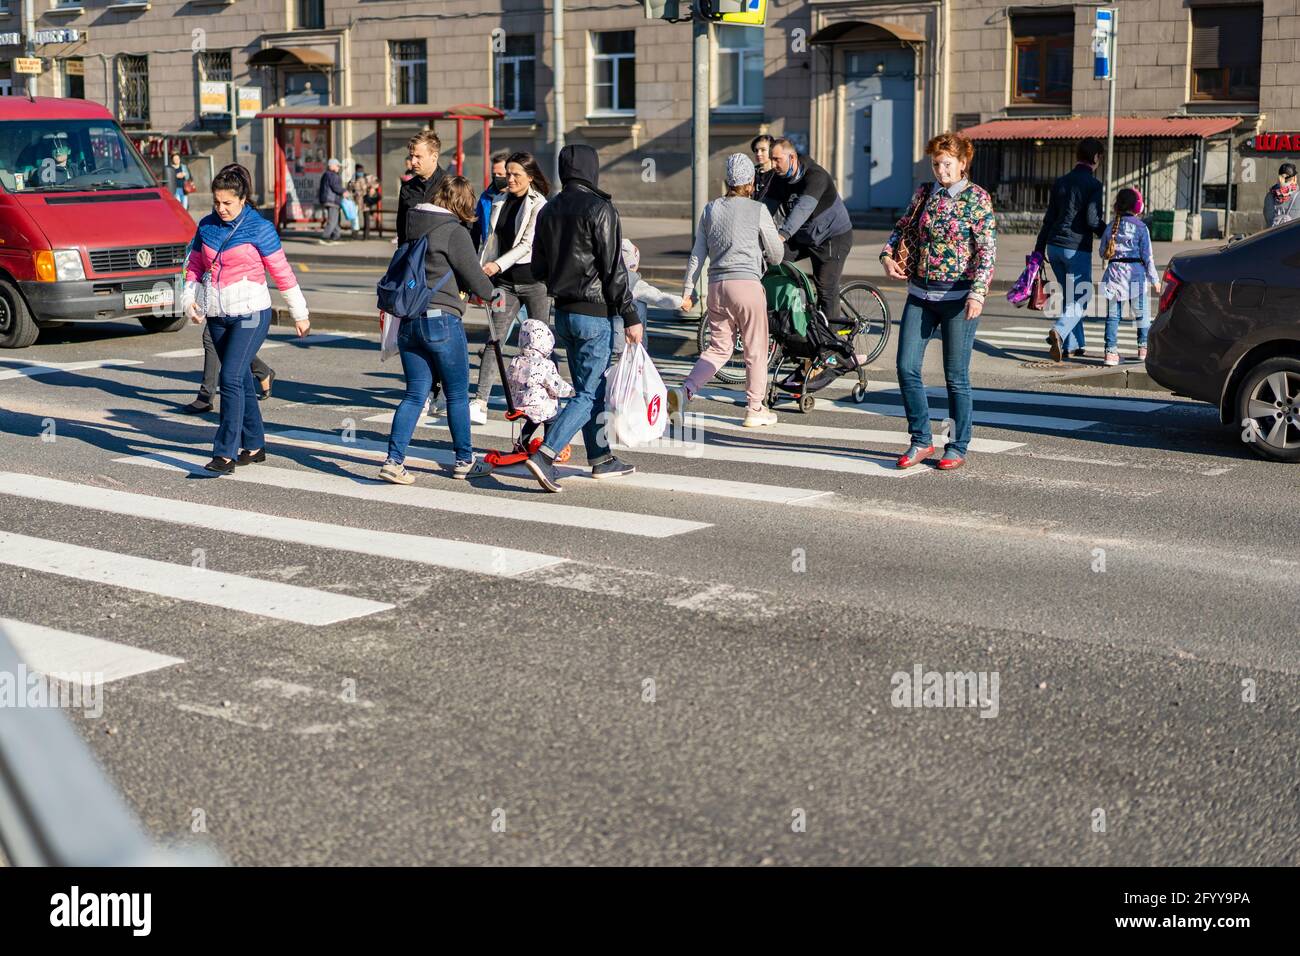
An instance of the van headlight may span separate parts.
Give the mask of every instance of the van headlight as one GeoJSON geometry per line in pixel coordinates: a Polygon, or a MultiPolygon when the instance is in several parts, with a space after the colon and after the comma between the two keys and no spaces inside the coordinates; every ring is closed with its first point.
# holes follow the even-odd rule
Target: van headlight
{"type": "Polygon", "coordinates": [[[84,269],[79,249],[62,249],[60,250],[40,250],[33,254],[36,274],[39,281],[72,281],[85,279],[84,269]]]}

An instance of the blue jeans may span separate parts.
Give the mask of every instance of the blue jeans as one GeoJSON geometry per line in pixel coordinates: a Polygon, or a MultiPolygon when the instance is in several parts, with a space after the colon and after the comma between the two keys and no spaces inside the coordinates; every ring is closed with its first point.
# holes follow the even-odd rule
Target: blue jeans
{"type": "Polygon", "coordinates": [[[1077,331],[1077,347],[1083,347],[1083,320],[1086,316],[1092,296],[1092,260],[1091,251],[1071,250],[1049,244],[1046,248],[1048,261],[1061,288],[1063,305],[1062,314],[1053,325],[1066,347],[1071,347],[1071,336],[1077,331]]]}
{"type": "Polygon", "coordinates": [[[263,449],[265,439],[263,422],[256,397],[258,386],[250,369],[250,363],[262,345],[269,331],[272,312],[267,309],[245,316],[210,316],[207,320],[214,349],[220,361],[219,392],[221,397],[219,425],[214,443],[214,456],[230,459],[236,458],[241,448],[251,451],[263,449]]]}
{"type": "Polygon", "coordinates": [[[955,420],[946,454],[965,457],[972,433],[972,404],[969,375],[970,362],[978,321],[965,319],[965,300],[930,302],[908,295],[900,322],[897,361],[897,372],[912,444],[923,448],[932,444],[928,396],[922,378],[924,354],[928,342],[938,334],[942,337],[944,370],[948,396],[949,415],[955,420]]]}
{"type": "Polygon", "coordinates": [[[1136,298],[1129,300],[1114,299],[1108,302],[1107,319],[1105,329],[1105,350],[1110,353],[1118,351],[1118,328],[1128,302],[1132,302],[1137,326],[1137,344],[1144,347],[1147,343],[1147,337],[1151,322],[1148,306],[1148,296],[1145,288],[1136,298]]]}
{"type": "Polygon", "coordinates": [[[557,345],[565,349],[572,384],[576,393],[566,403],[554,421],[546,429],[545,441],[539,450],[552,459],[566,446],[577,432],[581,429],[589,463],[598,464],[612,457],[600,420],[605,411],[606,380],[605,373],[609,366],[611,339],[611,323],[609,318],[568,312],[557,307],[555,311],[555,330],[557,345]]]}
{"type": "Polygon", "coordinates": [[[399,329],[397,342],[406,380],[406,392],[394,416],[389,440],[388,461],[404,463],[407,449],[432,387],[435,375],[441,381],[445,396],[454,453],[456,462],[470,462],[474,459],[471,435],[468,392],[469,377],[468,344],[461,318],[452,312],[433,309],[425,317],[403,320],[399,329]]]}

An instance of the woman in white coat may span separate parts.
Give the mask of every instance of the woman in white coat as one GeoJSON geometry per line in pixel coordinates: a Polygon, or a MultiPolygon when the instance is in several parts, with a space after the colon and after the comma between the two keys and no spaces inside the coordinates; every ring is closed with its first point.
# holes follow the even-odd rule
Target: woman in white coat
{"type": "MultiPolygon", "coordinates": [[[[506,163],[506,190],[493,198],[487,233],[479,253],[484,273],[492,279],[495,286],[512,294],[519,300],[530,318],[550,324],[550,300],[544,283],[537,281],[531,270],[532,244],[538,213],[545,204],[550,185],[533,156],[525,151],[511,154],[506,163]]],[[[470,405],[471,423],[482,424],[486,423],[488,403],[492,388],[499,383],[499,372],[493,357],[485,356],[480,366],[475,400],[470,405]]],[[[507,312],[488,312],[493,337],[503,342],[514,316],[507,312]]]]}

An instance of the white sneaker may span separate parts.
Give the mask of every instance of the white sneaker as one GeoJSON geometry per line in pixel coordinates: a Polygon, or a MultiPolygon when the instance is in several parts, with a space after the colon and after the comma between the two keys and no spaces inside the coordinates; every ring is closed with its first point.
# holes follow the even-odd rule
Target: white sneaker
{"type": "Polygon", "coordinates": [[[487,423],[487,410],[486,403],[478,400],[470,401],[469,408],[469,415],[471,424],[483,425],[487,423]]]}
{"type": "Polygon", "coordinates": [[[758,427],[777,424],[778,420],[778,415],[766,407],[761,406],[756,410],[751,408],[747,410],[747,414],[743,424],[744,427],[758,427]]]}
{"type": "Polygon", "coordinates": [[[676,386],[667,388],[667,400],[668,412],[670,420],[681,420],[684,416],[686,407],[689,400],[684,386],[676,386]]]}
{"type": "Polygon", "coordinates": [[[1104,358],[1104,365],[1110,367],[1117,366],[1119,363],[1120,357],[1117,352],[1106,352],[1104,358]]]}

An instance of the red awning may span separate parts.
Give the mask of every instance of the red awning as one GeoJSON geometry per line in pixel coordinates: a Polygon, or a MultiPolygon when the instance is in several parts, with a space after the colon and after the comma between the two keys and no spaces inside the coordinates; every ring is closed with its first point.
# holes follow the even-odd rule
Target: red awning
{"type": "MultiPolygon", "coordinates": [[[[1081,118],[1021,119],[995,120],[962,130],[969,139],[983,141],[1014,140],[1070,140],[1088,137],[1105,138],[1107,134],[1107,121],[1105,117],[1079,117],[1081,118]]],[[[1206,138],[1234,128],[1241,122],[1241,118],[1219,117],[1116,117],[1115,122],[1115,138],[1206,138]]]]}

